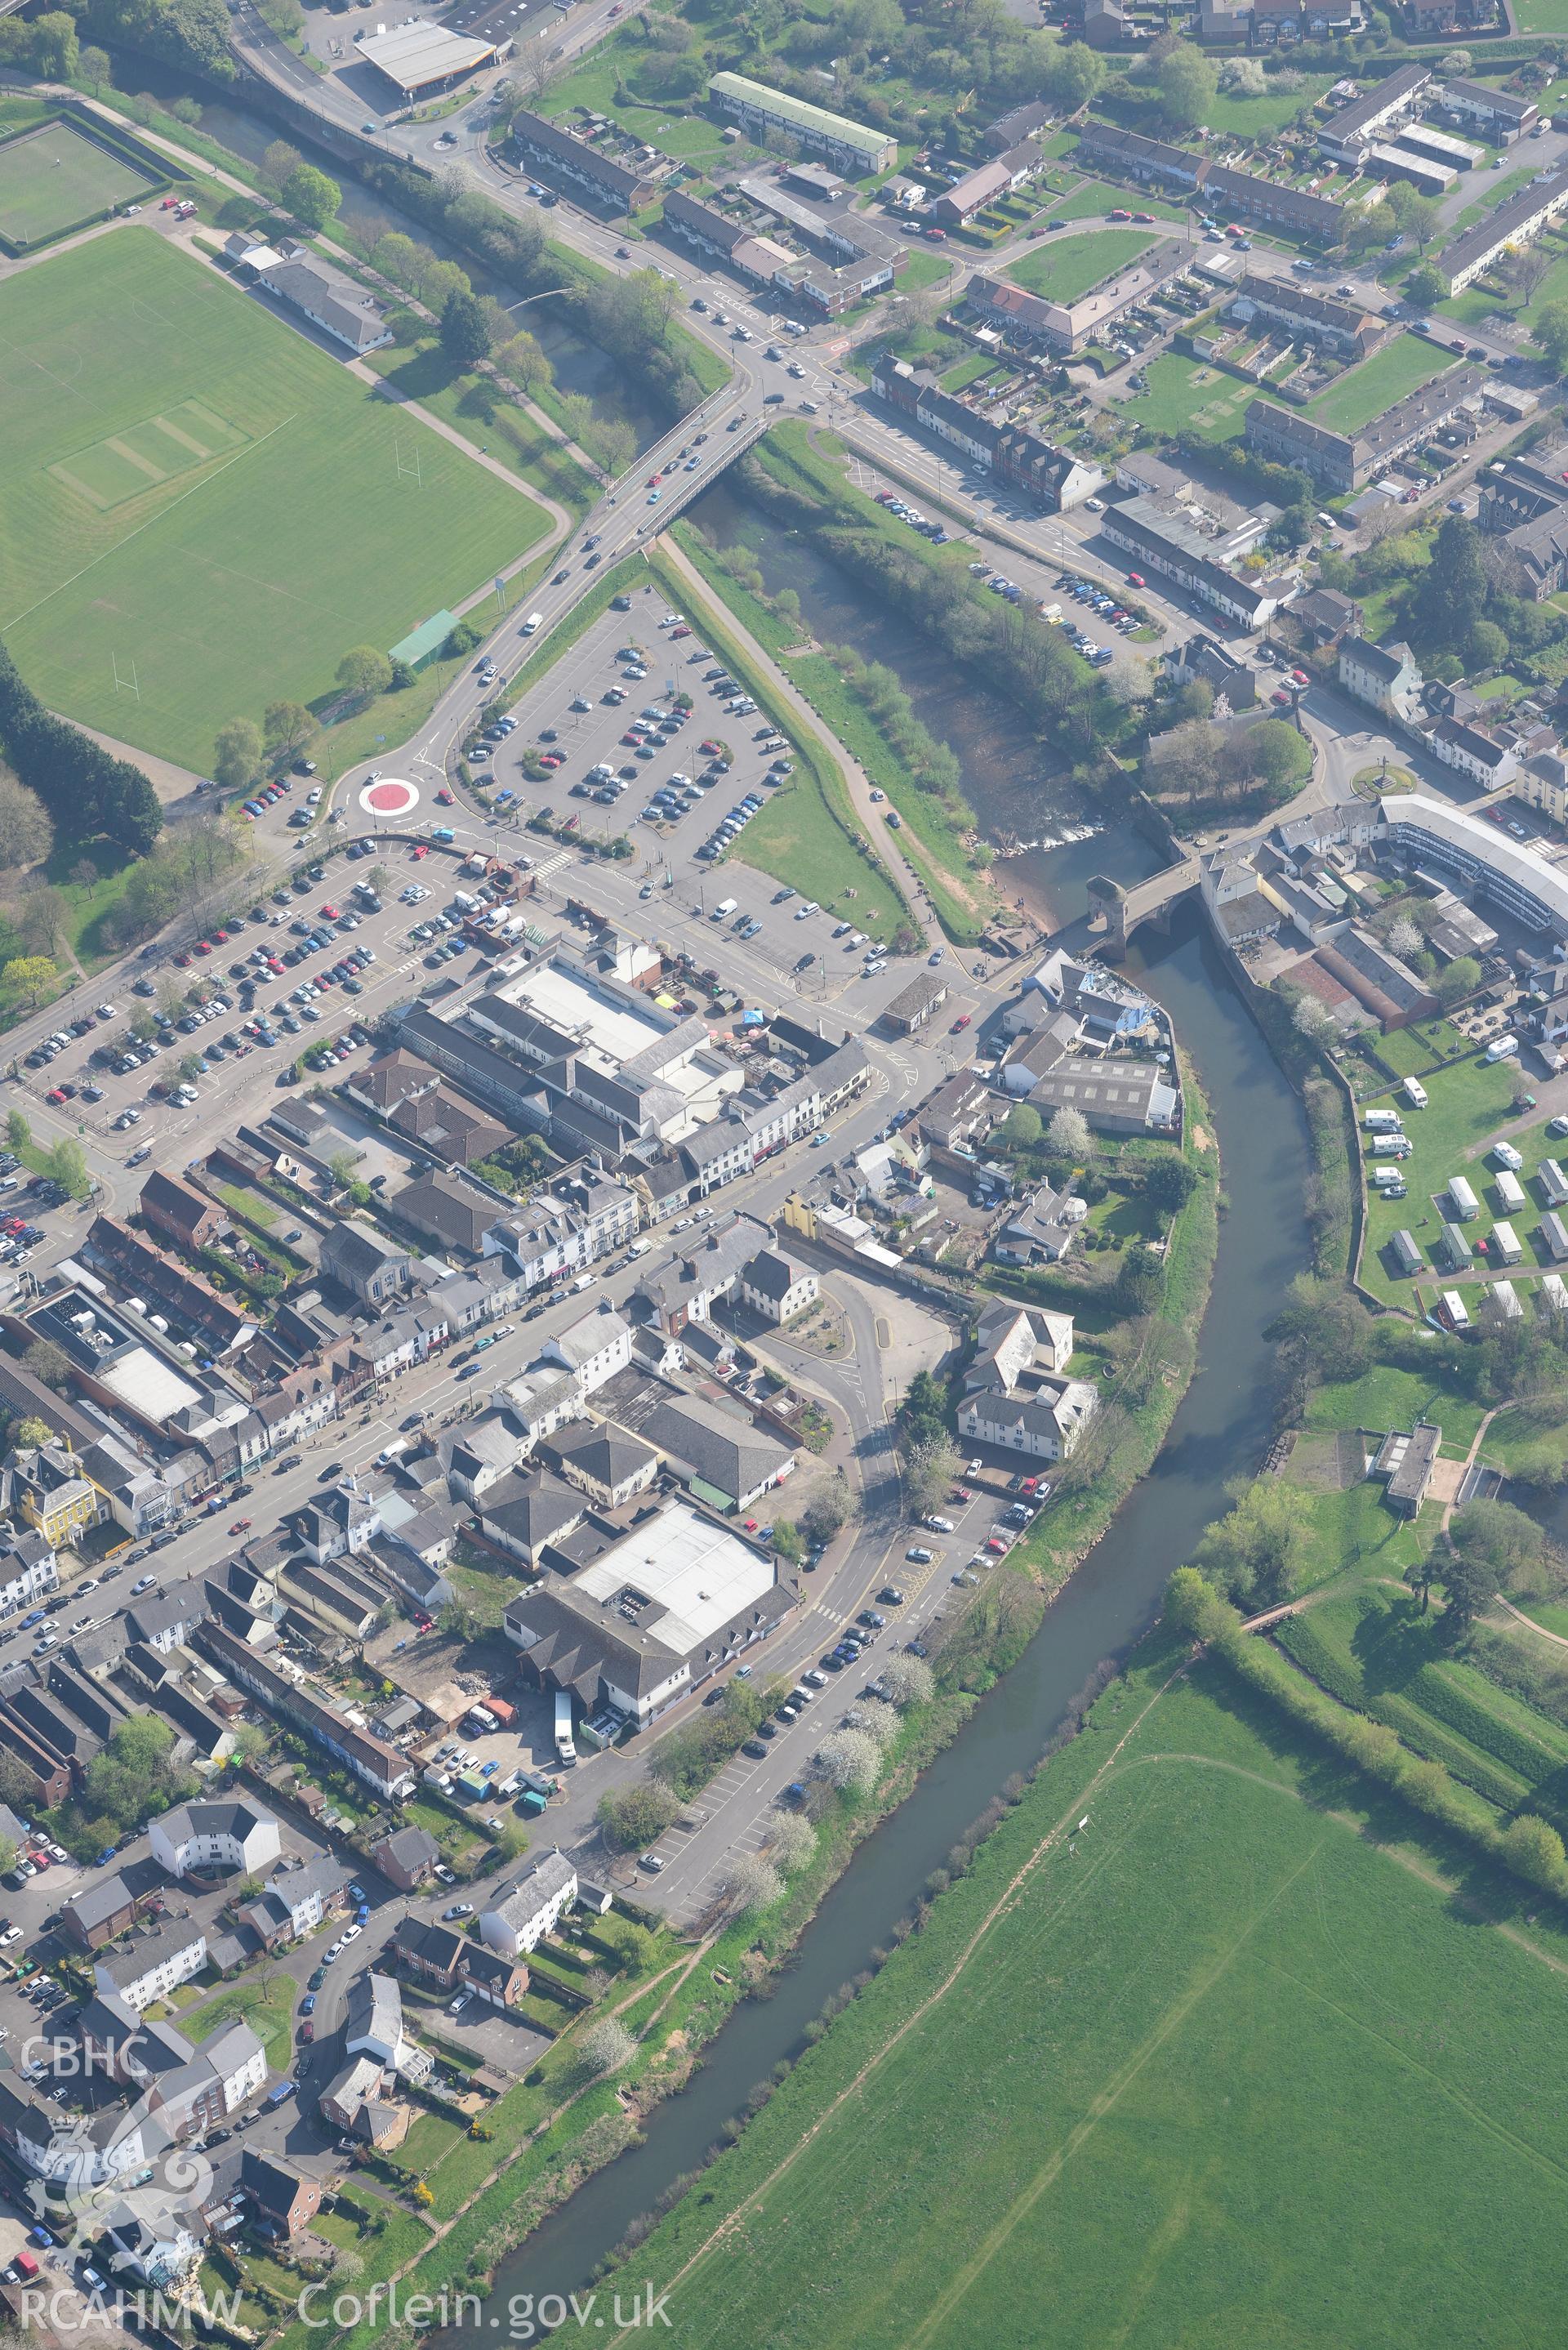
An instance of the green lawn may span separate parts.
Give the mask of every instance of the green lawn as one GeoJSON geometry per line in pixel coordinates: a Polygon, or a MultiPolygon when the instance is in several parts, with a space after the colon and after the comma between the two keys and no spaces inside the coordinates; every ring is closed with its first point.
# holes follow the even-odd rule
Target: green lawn
{"type": "Polygon", "coordinates": [[[462,435],[511,465],[524,482],[566,506],[575,519],[580,519],[597,495],[597,484],[527,412],[498,398],[479,378],[454,372],[442,357],[433,333],[413,345],[390,346],[369,355],[368,363],[408,399],[415,400],[462,435]]]}
{"type": "Polygon", "coordinates": [[[155,753],[204,769],[217,725],[282,696],[314,702],[328,695],[341,654],[361,641],[386,648],[429,613],[456,603],[545,535],[545,513],[420,424],[397,414],[336,360],[148,229],[130,227],[16,274],[0,286],[0,400],[5,418],[7,491],[0,510],[0,630],[27,681],[49,705],[155,753]]]}
{"type": "Polygon", "coordinates": [[[1401,335],[1357,366],[1309,403],[1307,413],[1317,422],[1339,432],[1355,432],[1398,400],[1419,389],[1453,363],[1450,357],[1417,336],[1401,335]]]}
{"type": "Polygon", "coordinates": [[[292,2021],[296,1986],[288,1977],[275,1976],[267,1983],[241,1980],[223,1990],[199,2009],[187,2012],[181,2020],[189,2035],[200,2043],[220,2027],[239,2018],[249,2022],[265,2044],[270,2067],[280,2072],[288,2070],[292,2050],[292,2021]]]}
{"type": "Polygon", "coordinates": [[[93,139],[67,120],[60,119],[20,132],[0,143],[0,243],[19,254],[99,218],[120,204],[148,195],[158,184],[154,175],[93,139]]]}
{"type": "Polygon", "coordinates": [[[1290,90],[1267,90],[1258,98],[1221,93],[1205,105],[1205,120],[1210,129],[1249,139],[1268,138],[1314,103],[1331,85],[1330,76],[1306,73],[1293,76],[1298,86],[1290,90]]]}
{"type": "MultiPolygon", "coordinates": [[[[670,2284],[683,2349],[956,2350],[1048,2342],[1054,2350],[1289,2347],[1293,2350],[1427,2350],[1437,2330],[1452,2342],[1553,2342],[1568,2274],[1555,2104],[1540,2087],[1568,2056],[1568,2014],[1534,1941],[1560,1959],[1564,1940],[1552,1921],[1510,1939],[1486,1924],[1492,1887],[1478,1880],[1479,1916],[1415,1870],[1358,1832],[1372,1791],[1271,1715],[1262,1719],[1215,1666],[1168,1686],[1140,1723],[1136,1715],[1176,1661],[1168,1648],[1096,1708],[1093,1731],[1054,1758],[934,1914],[832,2025],[757,2118],[602,2291],[670,2284]]],[[[1377,1801],[1376,1838],[1420,1836],[1414,1818],[1377,1801]]]]}
{"type": "Polygon", "coordinates": [[[1116,208],[1150,212],[1162,221],[1185,222],[1189,216],[1185,210],[1147,192],[1129,192],[1092,178],[1081,183],[1070,195],[1048,207],[1051,220],[1107,217],[1116,208]]]}
{"type": "MultiPolygon", "coordinates": [[[[1475,1165],[1472,1155],[1510,1117],[1510,1099],[1515,1077],[1503,1064],[1487,1067],[1477,1056],[1422,1077],[1430,1100],[1424,1111],[1402,1107],[1406,1130],[1414,1148],[1401,1165],[1409,1192],[1404,1200],[1370,1199],[1362,1273],[1366,1286],[1387,1302],[1412,1305],[1412,1283],[1389,1274],[1382,1253],[1395,1231],[1407,1227],[1427,1256],[1444,1228],[1436,1200],[1452,1174],[1464,1173],[1482,1203],[1482,1213],[1467,1227],[1468,1237],[1486,1236],[1490,1225],[1490,1170],[1475,1165]]],[[[1535,1159],[1552,1153],[1544,1146],[1535,1159]]]]}
{"type": "Polygon", "coordinates": [[[1145,229],[1115,227],[1082,234],[1051,237],[1007,265],[1002,274],[1011,281],[1044,299],[1064,304],[1072,303],[1111,273],[1132,263],[1156,241],[1145,229]]]}
{"type": "Polygon", "coordinates": [[[1192,359],[1168,353],[1148,363],[1144,370],[1150,389],[1145,394],[1115,395],[1116,404],[1129,417],[1161,436],[1190,430],[1216,442],[1240,433],[1248,406],[1260,389],[1192,359]]]}
{"type": "Polygon", "coordinates": [[[1417,1418],[1428,1418],[1441,1424],[1445,1440],[1467,1451],[1483,1418],[1482,1406],[1448,1392],[1440,1381],[1393,1365],[1377,1365],[1354,1381],[1330,1383],[1315,1388],[1309,1399],[1303,1424],[1314,1431],[1359,1428],[1374,1432],[1411,1427],[1417,1418]]]}

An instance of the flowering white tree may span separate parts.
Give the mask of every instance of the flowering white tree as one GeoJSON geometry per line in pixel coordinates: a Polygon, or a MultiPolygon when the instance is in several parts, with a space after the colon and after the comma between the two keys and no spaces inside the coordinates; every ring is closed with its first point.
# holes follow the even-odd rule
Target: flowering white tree
{"type": "Polygon", "coordinates": [[[771,1861],[757,1855],[740,1854],[730,1863],[722,1880],[722,1888],[732,1908],[738,1914],[746,1914],[770,1908],[784,1893],[784,1879],[771,1861]]]}
{"type": "Polygon", "coordinates": [[[851,1729],[863,1731],[874,1739],[879,1748],[888,1746],[898,1734],[898,1718],[895,1706],[874,1698],[858,1700],[846,1716],[846,1725],[851,1729]]]}
{"type": "Polygon", "coordinates": [[[879,1678],[896,1704],[902,1706],[929,1702],[935,1694],[935,1680],[930,1666],[922,1659],[907,1654],[892,1657],[880,1667],[879,1678]]]}
{"type": "Polygon", "coordinates": [[[1053,1150],[1076,1159],[1086,1152],[1090,1144],[1089,1124],[1082,1112],[1064,1106],[1055,1111],[1047,1128],[1047,1140],[1053,1150]]]}
{"type": "Polygon", "coordinates": [[[845,1729],[830,1734],[823,1742],[816,1753],[816,1767],[831,1784],[841,1790],[865,1791],[874,1783],[880,1762],[880,1751],[873,1738],[864,1730],[845,1729]]]}
{"type": "Polygon", "coordinates": [[[815,1832],[808,1821],[798,1814],[783,1813],[773,1821],[769,1833],[768,1858],[779,1869],[789,1873],[805,1865],[815,1853],[817,1843],[815,1832]]]}
{"type": "Polygon", "coordinates": [[[587,2028],[577,2043],[577,2053],[584,2066],[597,2074],[617,2070],[635,2054],[638,2043],[630,2030],[617,2018],[606,2017],[587,2028]]]}

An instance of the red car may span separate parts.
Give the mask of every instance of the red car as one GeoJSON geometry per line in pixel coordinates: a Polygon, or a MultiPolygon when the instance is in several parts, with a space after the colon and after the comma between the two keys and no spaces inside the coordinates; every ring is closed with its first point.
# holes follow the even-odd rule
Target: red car
{"type": "Polygon", "coordinates": [[[720,751],[721,745],[714,738],[706,738],[700,743],[700,751],[706,755],[716,755],[720,751]]]}
{"type": "Polygon", "coordinates": [[[961,1484],[954,1488],[950,1498],[954,1501],[968,1503],[973,1500],[972,1490],[961,1484]]]}
{"type": "Polygon", "coordinates": [[[438,804],[444,806],[453,806],[453,796],[448,788],[442,787],[436,792],[436,797],[438,804]]]}
{"type": "Polygon", "coordinates": [[[552,769],[557,769],[565,764],[565,754],[554,751],[542,754],[542,764],[552,769]]]}
{"type": "Polygon", "coordinates": [[[1293,698],[1289,691],[1282,689],[1275,691],[1271,698],[1273,704],[1282,708],[1291,706],[1293,698]]]}
{"type": "Polygon", "coordinates": [[[956,1034],[967,1029],[971,1023],[971,1015],[966,1014],[961,1014],[953,1023],[950,1033],[956,1034]]]}
{"type": "Polygon", "coordinates": [[[412,861],[421,861],[428,857],[429,847],[427,844],[416,844],[411,852],[412,861]]]}
{"type": "Polygon", "coordinates": [[[324,902],[320,910],[321,918],[326,920],[335,921],[340,919],[340,910],[329,902],[324,902]]]}
{"type": "Polygon", "coordinates": [[[230,1535],[241,1534],[249,1530],[253,1522],[249,1517],[243,1517],[230,1523],[227,1531],[230,1535]]]}
{"type": "Polygon", "coordinates": [[[226,929],[220,928],[213,932],[213,941],[214,945],[227,942],[230,935],[226,929]]]}
{"type": "Polygon", "coordinates": [[[196,954],[202,956],[210,956],[213,951],[213,943],[210,941],[203,939],[196,942],[194,951],[196,954]]]}
{"type": "Polygon", "coordinates": [[[68,1098],[62,1087],[57,1087],[49,1090],[46,1097],[50,1103],[57,1105],[63,1105],[68,1098]]]}
{"type": "Polygon", "coordinates": [[[190,966],[192,956],[190,950],[182,950],[176,953],[172,959],[176,966],[183,968],[190,966]]]}
{"type": "Polygon", "coordinates": [[[1146,224],[1152,224],[1155,216],[1146,212],[1134,212],[1132,217],[1135,223],[1146,224]]]}
{"type": "Polygon", "coordinates": [[[1111,211],[1106,217],[1113,221],[1128,221],[1132,216],[1129,211],[1125,208],[1118,207],[1111,211]]]}
{"type": "Polygon", "coordinates": [[[1144,588],[1147,584],[1145,577],[1135,571],[1130,571],[1127,576],[1128,583],[1139,588],[1144,588]]]}

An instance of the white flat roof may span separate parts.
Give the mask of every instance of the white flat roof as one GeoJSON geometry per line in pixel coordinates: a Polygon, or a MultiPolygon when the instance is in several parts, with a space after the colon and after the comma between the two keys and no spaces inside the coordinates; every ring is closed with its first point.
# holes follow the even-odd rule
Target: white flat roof
{"type": "Polygon", "coordinates": [[[610,1622],[617,1621],[612,1603],[628,1585],[651,1603],[638,1617],[638,1628],[679,1654],[687,1653],[774,1587],[772,1564],[724,1528],[682,1503],[675,1503],[626,1536],[573,1578],[575,1590],[606,1607],[610,1622]]]}
{"type": "Polygon", "coordinates": [[[138,1346],[96,1374],[108,1389],[135,1409],[144,1419],[164,1424],[176,1411],[200,1402],[202,1394],[150,1349],[138,1346]]]}
{"type": "Polygon", "coordinates": [[[499,991],[505,1000],[526,1007],[549,1024],[578,1037],[607,1069],[617,1069],[670,1032],[668,1023],[640,1016],[634,1010],[611,1003],[569,972],[545,962],[528,968],[499,991]]]}
{"type": "Polygon", "coordinates": [[[374,34],[355,45],[360,55],[405,88],[412,88],[478,67],[495,55],[495,45],[457,34],[440,26],[421,21],[374,34]]]}

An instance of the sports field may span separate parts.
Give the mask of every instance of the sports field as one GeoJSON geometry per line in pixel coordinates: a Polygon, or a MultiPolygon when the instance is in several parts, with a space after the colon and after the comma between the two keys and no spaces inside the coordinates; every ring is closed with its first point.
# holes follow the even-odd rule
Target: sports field
{"type": "Polygon", "coordinates": [[[1419,338],[1406,335],[1396,338],[1367,359],[1354,368],[1309,403],[1306,411],[1315,422],[1340,432],[1355,432],[1396,402],[1436,378],[1453,363],[1450,357],[1419,338]]]}
{"type": "Polygon", "coordinates": [[[216,728],[275,699],[320,700],[347,649],[367,641],[385,650],[431,613],[455,605],[546,533],[545,512],[414,419],[389,407],[336,360],[149,228],[134,224],[17,274],[0,286],[0,412],[5,419],[6,496],[0,500],[0,632],[31,686],[53,707],[146,749],[204,769],[216,728]]]}
{"type": "Polygon", "coordinates": [[[1156,239],[1147,229],[1117,227],[1078,235],[1066,234],[1049,239],[1004,268],[1002,275],[1015,284],[1044,299],[1064,304],[1072,303],[1114,271],[1135,261],[1156,239]]]}
{"type": "Polygon", "coordinates": [[[908,1941],[600,2297],[651,2277],[683,2350],[1091,2350],[1428,2349],[1436,2341],[1542,2346],[1559,2341],[1568,2251],[1560,2220],[1568,2176],[1553,2083],[1568,2052],[1562,1932],[1512,1912],[1498,1931],[1485,1883],[1469,1882],[1479,1907],[1454,1902],[1439,1880],[1446,1856],[1397,1842],[1415,1825],[1378,1806],[1374,1835],[1364,1831],[1368,1788],[1271,1719],[1254,1731],[1251,1700],[1216,1666],[1153,1697],[1177,1656],[1171,1648],[1100,1701],[1090,1732],[1055,1758],[919,1934],[908,1941]]]}
{"type": "Polygon", "coordinates": [[[149,193],[156,183],[151,174],[119,156],[63,119],[25,131],[0,145],[0,244],[19,253],[96,219],[113,207],[149,193]]]}

